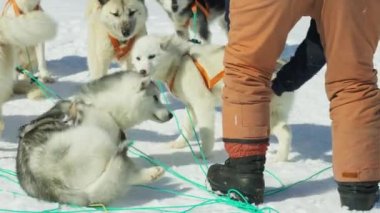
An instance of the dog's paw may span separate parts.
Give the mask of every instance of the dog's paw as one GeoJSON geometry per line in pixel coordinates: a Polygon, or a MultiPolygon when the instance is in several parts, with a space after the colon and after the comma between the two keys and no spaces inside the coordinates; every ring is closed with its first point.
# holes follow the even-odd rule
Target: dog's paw
{"type": "Polygon", "coordinates": [[[275,158],[275,162],[284,162],[288,161],[288,155],[286,154],[277,153],[275,158]]]}
{"type": "Polygon", "coordinates": [[[197,152],[195,155],[198,159],[202,159],[201,160],[210,158],[211,153],[210,155],[210,153],[206,153],[202,152],[201,154],[201,152],[197,152]]]}
{"type": "Polygon", "coordinates": [[[41,76],[40,78],[43,83],[54,83],[55,81],[55,80],[52,76],[48,75],[46,76],[41,76]]]}
{"type": "Polygon", "coordinates": [[[165,172],[165,171],[162,167],[156,166],[158,167],[153,167],[149,168],[150,181],[154,181],[158,179],[163,176],[163,175],[165,172]]]}
{"type": "Polygon", "coordinates": [[[2,135],[2,133],[4,129],[4,123],[1,119],[0,122],[0,138],[2,135]]]}
{"type": "Polygon", "coordinates": [[[39,89],[38,88],[34,88],[32,89],[28,92],[27,93],[26,95],[28,99],[33,100],[40,100],[45,98],[45,96],[43,92],[39,89]]]}
{"type": "Polygon", "coordinates": [[[181,149],[186,147],[187,145],[185,141],[171,141],[173,142],[169,142],[169,147],[173,149],[181,149]]]}

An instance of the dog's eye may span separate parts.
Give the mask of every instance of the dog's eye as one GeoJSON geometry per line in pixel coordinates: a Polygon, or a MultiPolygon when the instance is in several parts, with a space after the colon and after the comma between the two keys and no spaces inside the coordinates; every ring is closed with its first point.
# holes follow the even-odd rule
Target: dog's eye
{"type": "Polygon", "coordinates": [[[157,56],[153,54],[154,55],[150,55],[149,54],[148,59],[153,59],[157,56]]]}
{"type": "Polygon", "coordinates": [[[155,102],[159,102],[159,99],[157,95],[154,95],[153,97],[155,102]]]}
{"type": "Polygon", "coordinates": [[[141,59],[140,57],[136,57],[136,58],[139,62],[141,59]]]}
{"type": "Polygon", "coordinates": [[[117,12],[112,13],[111,11],[111,14],[116,17],[120,17],[120,14],[121,13],[117,12]]]}
{"type": "Polygon", "coordinates": [[[137,11],[138,10],[129,10],[129,16],[133,16],[137,11]]]}

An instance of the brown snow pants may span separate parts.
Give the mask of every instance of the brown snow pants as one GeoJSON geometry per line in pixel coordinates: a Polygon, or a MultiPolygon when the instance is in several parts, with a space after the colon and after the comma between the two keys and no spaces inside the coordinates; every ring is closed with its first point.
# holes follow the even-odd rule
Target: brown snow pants
{"type": "Polygon", "coordinates": [[[337,181],[346,182],[380,181],[380,91],[377,86],[376,72],[373,67],[373,58],[380,36],[380,0],[232,0],[230,6],[230,17],[231,21],[228,44],[226,49],[224,62],[225,68],[225,87],[223,91],[223,136],[226,150],[231,157],[242,157],[250,155],[265,154],[269,133],[269,105],[272,94],[270,87],[271,77],[275,67],[276,61],[284,47],[288,33],[298,20],[303,16],[312,16],[317,22],[327,58],[327,69],[325,85],[328,98],[330,102],[330,116],[332,120],[333,162],[334,176],[337,181]]]}

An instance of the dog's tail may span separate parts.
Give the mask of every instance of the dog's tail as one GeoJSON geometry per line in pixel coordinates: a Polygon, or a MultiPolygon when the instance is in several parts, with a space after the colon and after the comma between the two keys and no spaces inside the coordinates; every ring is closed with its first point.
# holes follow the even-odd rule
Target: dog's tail
{"type": "Polygon", "coordinates": [[[54,20],[45,13],[41,11],[34,11],[20,16],[14,17],[10,17],[4,16],[0,17],[0,43],[10,44],[18,46],[33,46],[55,37],[57,30],[57,25],[54,20]]]}

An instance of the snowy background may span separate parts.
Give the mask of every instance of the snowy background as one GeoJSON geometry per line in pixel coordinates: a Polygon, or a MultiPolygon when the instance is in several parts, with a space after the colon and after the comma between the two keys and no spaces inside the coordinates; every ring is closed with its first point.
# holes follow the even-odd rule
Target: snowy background
{"type": "MultiPolygon", "coordinates": [[[[296,100],[289,119],[294,136],[289,162],[275,163],[273,159],[277,144],[276,140],[272,138],[266,169],[277,177],[287,186],[303,180],[330,166],[331,160],[330,121],[328,115],[328,104],[324,91],[324,71],[323,70],[296,93],[296,100]]],[[[56,38],[46,44],[46,54],[49,68],[57,79],[57,82],[49,86],[63,97],[69,97],[77,90],[79,86],[88,81],[89,77],[86,61],[86,48],[87,28],[84,16],[86,1],[82,0],[43,0],[42,6],[46,12],[52,15],[59,24],[59,32],[56,38]]],[[[6,127],[0,142],[0,212],[18,212],[50,210],[75,212],[81,211],[93,211],[94,209],[79,208],[40,201],[26,196],[17,183],[11,182],[16,178],[6,172],[15,170],[15,160],[17,144],[17,135],[19,126],[28,122],[52,106],[53,100],[31,101],[22,96],[15,96],[3,106],[6,127]]],[[[264,204],[258,208],[270,207],[280,212],[300,213],[321,212],[349,212],[341,207],[331,168],[327,170],[309,180],[293,186],[275,194],[266,196],[264,204]]],[[[202,185],[206,185],[206,178],[193,159],[189,149],[175,150],[168,149],[168,142],[175,139],[178,132],[174,118],[170,122],[163,124],[146,122],[128,131],[128,137],[136,141],[135,146],[149,155],[168,165],[174,170],[202,185]]],[[[166,192],[149,189],[142,187],[133,187],[128,194],[116,200],[110,207],[125,211],[129,208],[145,208],[145,212],[160,211],[149,208],[166,206],[193,205],[203,202],[204,200],[166,192]]],[[[166,14],[154,0],[145,0],[149,11],[148,28],[148,33],[161,34],[174,34],[174,29],[166,14]]],[[[168,173],[152,186],[164,189],[168,189],[189,195],[211,199],[215,197],[168,173]]],[[[309,19],[304,18],[295,27],[289,36],[283,58],[289,58],[305,35],[308,27],[309,19]]],[[[216,120],[216,134],[217,142],[213,157],[209,159],[210,164],[224,161],[226,156],[221,139],[221,114],[218,110],[216,120]]],[[[221,203],[208,204],[190,210],[194,212],[242,212],[243,210],[221,203]]],[[[211,40],[215,43],[226,44],[226,38],[223,32],[217,25],[212,25],[212,31],[214,35],[211,40]]],[[[179,120],[187,119],[185,110],[179,102],[172,102],[170,106],[174,108],[179,120]]],[[[267,172],[265,176],[267,189],[277,189],[282,186],[267,172]]],[[[380,56],[378,50],[375,60],[376,67],[380,66],[380,56]]],[[[164,209],[173,212],[185,210],[189,208],[182,208],[164,209]]],[[[380,212],[380,204],[379,202],[371,212],[380,212]]],[[[144,166],[149,165],[143,159],[135,159],[144,166]]],[[[0,0],[1,5],[5,0],[0,0]]],[[[113,70],[118,69],[114,65],[113,70]]]]}

